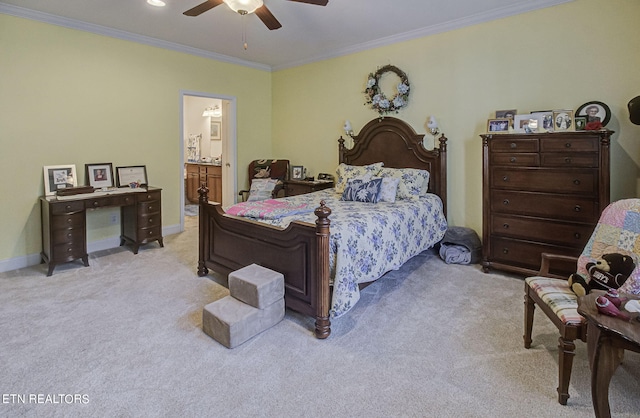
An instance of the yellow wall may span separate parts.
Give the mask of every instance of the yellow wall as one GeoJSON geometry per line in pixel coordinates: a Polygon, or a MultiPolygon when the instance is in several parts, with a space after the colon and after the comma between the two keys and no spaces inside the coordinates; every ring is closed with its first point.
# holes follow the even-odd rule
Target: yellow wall
{"type": "Polygon", "coordinates": [[[467,226],[480,232],[482,225],[482,150],[480,134],[486,131],[487,118],[493,117],[496,109],[516,109],[522,113],[538,110],[576,108],[588,101],[599,100],[609,105],[613,118],[606,127],[616,131],[612,148],[612,199],[635,196],[640,162],[640,127],[629,123],[626,103],[640,93],[640,55],[638,49],[640,38],[637,21],[640,16],[640,2],[633,0],[614,0],[606,3],[596,0],[578,0],[566,4],[330,60],[276,72],[273,76],[273,133],[275,154],[288,157],[294,164],[307,166],[313,174],[334,171],[337,164],[337,138],[341,135],[344,119],[350,119],[355,133],[378,114],[364,105],[364,88],[369,73],[386,64],[393,64],[407,73],[411,85],[410,104],[396,116],[405,120],[418,132],[426,132],[427,115],[435,115],[449,140],[449,174],[448,196],[449,220],[452,225],[467,226]]]}
{"type": "MultiPolygon", "coordinates": [[[[271,73],[144,45],[0,14],[0,61],[2,65],[0,80],[0,178],[1,205],[0,210],[0,261],[38,253],[41,249],[39,196],[43,194],[43,165],[76,164],[81,185],[84,181],[84,163],[111,162],[115,165],[146,165],[150,184],[163,188],[163,225],[167,226],[180,224],[181,139],[180,126],[181,90],[217,94],[237,98],[237,137],[239,186],[246,183],[246,162],[256,155],[271,155],[271,73]]],[[[118,226],[110,225],[105,211],[90,214],[89,241],[119,234],[118,226]]]]}
{"type": "MultiPolygon", "coordinates": [[[[377,114],[363,105],[367,74],[386,64],[396,65],[408,74],[412,89],[409,106],[396,115],[410,123],[417,132],[425,132],[426,116],[435,114],[449,139],[449,223],[481,230],[481,133],[495,110],[515,108],[520,112],[558,108],[576,108],[587,101],[598,100],[608,104],[614,116],[607,127],[616,131],[612,148],[612,199],[636,196],[640,162],[640,127],[629,123],[626,102],[640,93],[637,17],[640,13],[638,0],[577,0],[566,4],[334,59],[271,73],[0,14],[0,145],[0,191],[3,199],[0,205],[0,262],[39,253],[41,246],[38,198],[43,192],[42,166],[75,163],[83,182],[84,163],[114,162],[114,166],[146,164],[150,183],[163,187],[163,225],[179,225],[180,161],[180,90],[204,92],[237,98],[238,186],[246,185],[246,166],[251,159],[274,155],[308,167],[312,174],[333,171],[337,164],[337,142],[344,120],[349,118],[356,132],[377,114]]],[[[118,234],[117,229],[99,214],[94,214],[91,240],[118,234]]]]}

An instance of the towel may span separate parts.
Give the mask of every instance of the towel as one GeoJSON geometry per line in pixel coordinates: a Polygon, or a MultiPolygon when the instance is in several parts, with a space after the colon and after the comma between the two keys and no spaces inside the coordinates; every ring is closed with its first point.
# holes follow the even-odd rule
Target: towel
{"type": "Polygon", "coordinates": [[[443,243],[440,248],[440,257],[448,264],[471,264],[471,251],[466,247],[462,245],[451,244],[443,243]]]}

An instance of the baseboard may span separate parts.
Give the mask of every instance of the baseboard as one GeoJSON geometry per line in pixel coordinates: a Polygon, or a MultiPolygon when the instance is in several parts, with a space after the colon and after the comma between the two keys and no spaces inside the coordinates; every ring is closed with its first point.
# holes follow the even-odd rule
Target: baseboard
{"type": "MultiPolygon", "coordinates": [[[[22,256],[16,257],[4,260],[0,260],[0,273],[6,272],[28,267],[39,264],[42,261],[39,253],[22,256]]],[[[87,243],[87,249],[88,253],[100,251],[120,247],[120,240],[119,236],[114,236],[108,238],[87,243]]],[[[180,232],[180,224],[163,227],[163,237],[165,237],[180,232]]]]}

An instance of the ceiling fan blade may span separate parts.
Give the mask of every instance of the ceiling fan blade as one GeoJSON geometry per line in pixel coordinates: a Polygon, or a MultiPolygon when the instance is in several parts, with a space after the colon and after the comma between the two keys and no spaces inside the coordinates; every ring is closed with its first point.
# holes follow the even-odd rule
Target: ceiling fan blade
{"type": "Polygon", "coordinates": [[[187,16],[197,16],[223,3],[223,0],[208,0],[182,13],[187,16]]]}
{"type": "Polygon", "coordinates": [[[278,20],[274,16],[267,7],[266,5],[263,5],[254,12],[260,19],[268,28],[268,29],[273,30],[281,28],[282,26],[278,20]]]}
{"type": "Polygon", "coordinates": [[[302,3],[310,4],[314,5],[325,6],[328,4],[328,0],[288,0],[302,3]]]}

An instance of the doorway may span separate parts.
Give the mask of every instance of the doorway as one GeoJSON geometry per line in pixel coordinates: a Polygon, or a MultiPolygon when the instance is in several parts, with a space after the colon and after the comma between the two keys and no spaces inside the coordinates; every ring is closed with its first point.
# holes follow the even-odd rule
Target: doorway
{"type": "Polygon", "coordinates": [[[186,205],[188,205],[186,183],[186,163],[219,164],[222,177],[221,198],[223,207],[235,203],[235,196],[237,188],[237,172],[236,101],[235,97],[226,96],[209,93],[189,91],[180,91],[180,100],[181,117],[180,126],[180,189],[180,232],[185,230],[186,205]],[[205,111],[216,110],[212,117],[210,112],[205,111]]]}

